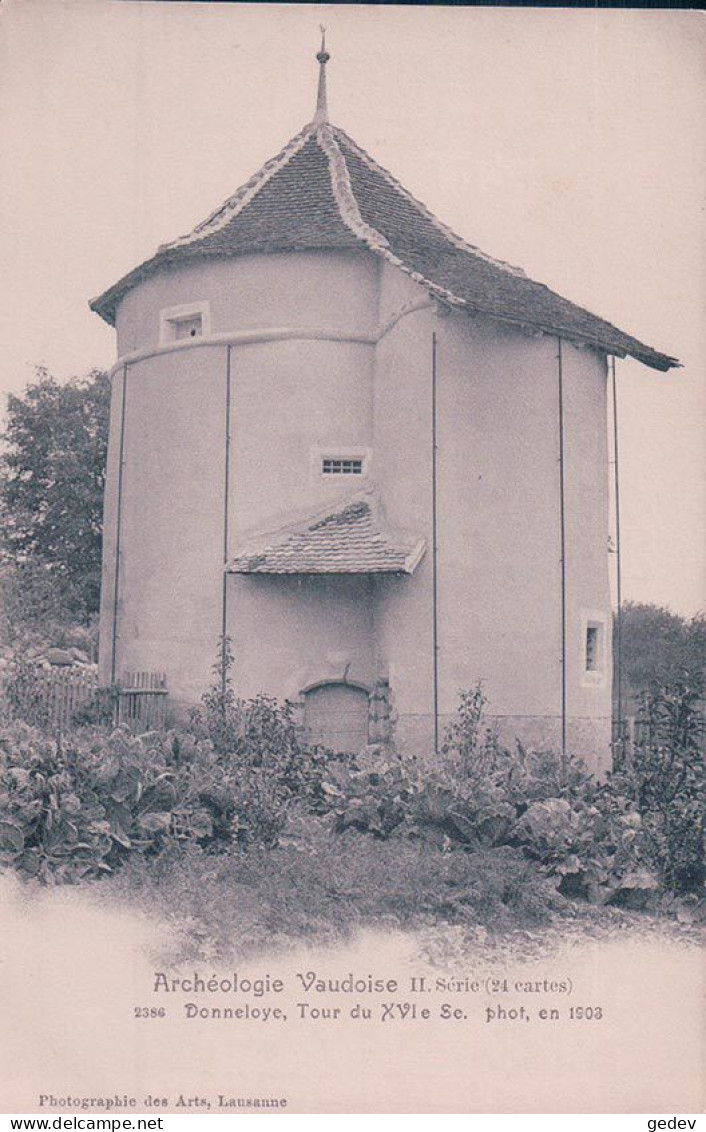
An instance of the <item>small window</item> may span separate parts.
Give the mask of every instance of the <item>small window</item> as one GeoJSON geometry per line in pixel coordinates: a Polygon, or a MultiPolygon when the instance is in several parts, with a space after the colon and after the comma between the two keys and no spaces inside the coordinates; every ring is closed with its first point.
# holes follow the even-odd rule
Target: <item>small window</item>
{"type": "Polygon", "coordinates": [[[323,457],[321,470],[323,475],[363,475],[363,460],[359,458],[345,458],[323,457]]]}
{"type": "Polygon", "coordinates": [[[579,672],[581,685],[585,687],[604,687],[607,683],[610,660],[610,641],[607,637],[608,616],[599,611],[587,610],[582,613],[580,636],[577,642],[580,655],[577,659],[580,665],[579,672]]]}
{"type": "Polygon", "coordinates": [[[586,632],[585,667],[587,672],[596,672],[599,668],[599,626],[595,625],[587,625],[586,632]]]}
{"type": "Polygon", "coordinates": [[[333,438],[328,443],[312,446],[309,451],[310,461],[310,473],[312,484],[328,484],[332,491],[335,487],[340,491],[344,485],[342,477],[347,477],[345,482],[351,487],[355,484],[357,490],[371,474],[373,454],[371,449],[362,445],[354,444],[350,445],[333,438]]]}
{"type": "Polygon", "coordinates": [[[199,314],[185,318],[170,320],[173,330],[173,340],[181,340],[198,337],[202,335],[202,316],[199,314]]]}
{"type": "Polygon", "coordinates": [[[582,687],[604,687],[608,681],[610,666],[610,638],[608,634],[609,616],[599,610],[587,609],[582,611],[582,617],[576,643],[579,682],[582,687]]]}
{"type": "Polygon", "coordinates": [[[186,342],[210,334],[210,317],[209,304],[205,301],[163,309],[160,313],[160,343],[164,345],[175,342],[186,342]]]}

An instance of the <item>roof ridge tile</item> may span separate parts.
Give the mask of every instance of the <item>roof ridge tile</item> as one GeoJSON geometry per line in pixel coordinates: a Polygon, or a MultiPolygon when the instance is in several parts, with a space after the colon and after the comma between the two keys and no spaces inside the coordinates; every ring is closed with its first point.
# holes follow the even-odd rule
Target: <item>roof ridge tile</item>
{"type": "Polygon", "coordinates": [[[475,255],[496,267],[520,278],[528,278],[523,269],[491,256],[475,245],[471,244],[445,224],[423,203],[408,190],[389,172],[340,128],[335,128],[336,132],[344,139],[344,145],[348,145],[371,170],[379,175],[394,189],[402,195],[430,221],[432,225],[456,247],[471,254],[475,255]]]}
{"type": "Polygon", "coordinates": [[[360,212],[352,187],[345,159],[338,145],[333,127],[327,121],[319,126],[316,132],[316,140],[328,160],[332,189],[342,220],[358,238],[374,251],[380,251],[389,247],[388,240],[373,227],[365,223],[360,212]]]}

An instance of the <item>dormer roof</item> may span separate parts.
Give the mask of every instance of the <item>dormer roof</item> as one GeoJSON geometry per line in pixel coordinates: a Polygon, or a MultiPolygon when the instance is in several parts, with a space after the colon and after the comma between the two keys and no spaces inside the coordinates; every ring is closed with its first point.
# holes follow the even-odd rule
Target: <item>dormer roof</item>
{"type": "Polygon", "coordinates": [[[367,489],[331,503],[326,507],[273,530],[257,534],[244,534],[234,557],[226,566],[227,572],[242,574],[412,574],[424,554],[426,545],[423,537],[391,527],[386,519],[375,489],[367,489]]]}
{"type": "Polygon", "coordinates": [[[134,285],[156,272],[205,258],[306,250],[365,249],[394,265],[448,306],[534,331],[555,335],[620,357],[631,356],[658,371],[680,364],[527,276],[522,270],[491,257],[452,232],[341,129],[329,123],[326,104],[325,65],[328,57],[322,44],[316,116],[281,151],[190,233],[162,246],[152,256],[91,302],[91,308],[113,326],[119,302],[134,285]]]}

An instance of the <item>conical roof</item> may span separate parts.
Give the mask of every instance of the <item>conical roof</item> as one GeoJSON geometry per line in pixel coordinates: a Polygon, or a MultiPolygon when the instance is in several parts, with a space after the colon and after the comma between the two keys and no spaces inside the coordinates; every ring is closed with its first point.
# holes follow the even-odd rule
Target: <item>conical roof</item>
{"type": "Polygon", "coordinates": [[[679,363],[527,277],[523,271],[486,255],[447,228],[341,129],[328,123],[325,102],[325,58],[319,53],[324,89],[320,83],[316,117],[242,187],[187,235],[161,246],[154,256],[133,270],[89,304],[110,324],[114,324],[117,306],[130,288],[156,271],[204,258],[284,251],[364,248],[394,264],[438,298],[453,307],[594,346],[608,354],[631,357],[662,371],[679,363]]]}

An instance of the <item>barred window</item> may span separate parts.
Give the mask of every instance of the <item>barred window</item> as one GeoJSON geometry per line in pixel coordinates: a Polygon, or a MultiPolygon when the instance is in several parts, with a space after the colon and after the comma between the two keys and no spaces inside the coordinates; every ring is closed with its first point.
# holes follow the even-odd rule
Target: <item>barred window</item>
{"type": "Polygon", "coordinates": [[[363,475],[363,460],[359,458],[346,458],[324,457],[322,460],[322,474],[329,475],[363,475]]]}

